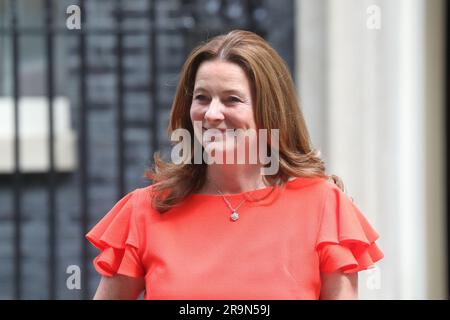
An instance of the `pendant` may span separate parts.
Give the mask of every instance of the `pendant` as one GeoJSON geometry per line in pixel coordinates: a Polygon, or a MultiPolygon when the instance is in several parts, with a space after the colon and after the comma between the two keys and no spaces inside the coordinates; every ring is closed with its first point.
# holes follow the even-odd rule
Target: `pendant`
{"type": "Polygon", "coordinates": [[[233,221],[236,221],[239,217],[238,213],[236,212],[238,211],[233,211],[233,212],[230,217],[233,221]]]}

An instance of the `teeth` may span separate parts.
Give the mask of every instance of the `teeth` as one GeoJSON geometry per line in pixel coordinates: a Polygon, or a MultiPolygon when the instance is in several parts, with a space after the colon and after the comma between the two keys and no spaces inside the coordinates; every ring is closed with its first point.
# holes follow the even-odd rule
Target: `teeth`
{"type": "MultiPolygon", "coordinates": [[[[217,129],[220,130],[226,131],[231,130],[235,131],[237,129],[232,128],[229,128],[225,129],[217,129]]],[[[201,128],[204,130],[210,130],[203,127],[201,128]]]]}

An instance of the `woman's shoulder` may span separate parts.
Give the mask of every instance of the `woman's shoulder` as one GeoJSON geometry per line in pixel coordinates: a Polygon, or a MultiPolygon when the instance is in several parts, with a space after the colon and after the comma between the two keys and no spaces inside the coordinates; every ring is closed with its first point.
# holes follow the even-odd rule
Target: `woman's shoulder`
{"type": "Polygon", "coordinates": [[[324,202],[327,202],[330,197],[334,194],[341,196],[345,193],[336,185],[332,179],[328,179],[325,177],[297,177],[287,183],[286,187],[286,191],[290,196],[291,201],[297,202],[300,198],[312,205],[317,203],[318,208],[322,207],[324,202]]]}
{"type": "Polygon", "coordinates": [[[136,195],[136,199],[140,202],[152,201],[151,200],[152,194],[154,190],[154,185],[152,184],[149,185],[137,188],[133,191],[132,192],[136,195]]]}
{"type": "Polygon", "coordinates": [[[325,192],[333,188],[339,188],[333,181],[333,180],[322,177],[316,176],[318,177],[295,177],[290,179],[287,184],[287,188],[296,189],[302,189],[316,192],[320,193],[325,192]]]}
{"type": "Polygon", "coordinates": [[[133,213],[137,216],[143,217],[145,216],[147,217],[152,214],[156,213],[156,210],[152,207],[152,201],[153,191],[154,185],[146,185],[148,186],[139,187],[129,192],[125,197],[129,199],[132,204],[133,208],[133,213]]]}

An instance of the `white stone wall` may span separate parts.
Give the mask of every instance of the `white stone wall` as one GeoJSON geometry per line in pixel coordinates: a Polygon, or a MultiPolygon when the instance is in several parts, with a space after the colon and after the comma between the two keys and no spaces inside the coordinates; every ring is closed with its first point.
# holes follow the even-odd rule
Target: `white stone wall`
{"type": "Polygon", "coordinates": [[[407,0],[322,0],[318,1],[300,0],[297,4],[297,54],[300,60],[297,72],[300,79],[299,93],[315,145],[322,150],[330,172],[342,177],[349,193],[381,236],[379,244],[385,255],[375,272],[360,272],[360,299],[418,299],[446,297],[446,253],[444,243],[447,235],[444,205],[443,124],[440,120],[443,115],[443,1],[407,0]],[[379,9],[380,29],[372,29],[367,26],[368,19],[374,18],[366,9],[374,5],[379,9]],[[374,276],[379,277],[380,287],[373,286],[374,276]]]}

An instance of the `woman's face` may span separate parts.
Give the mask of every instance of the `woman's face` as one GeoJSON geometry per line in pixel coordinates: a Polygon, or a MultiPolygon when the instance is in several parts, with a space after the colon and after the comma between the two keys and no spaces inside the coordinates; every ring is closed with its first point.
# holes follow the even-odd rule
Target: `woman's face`
{"type": "MultiPolygon", "coordinates": [[[[250,83],[243,69],[237,64],[221,60],[204,61],[199,67],[196,75],[192,102],[190,110],[190,116],[193,123],[195,134],[198,140],[201,141],[204,148],[214,149],[217,152],[234,151],[236,148],[236,140],[233,133],[229,130],[225,132],[226,129],[241,129],[245,130],[250,129],[257,129],[254,118],[252,96],[250,83]],[[205,129],[220,129],[223,133],[219,135],[214,135],[214,139],[209,135],[205,134],[205,129]],[[194,121],[201,124],[202,129],[195,125],[194,121]],[[234,145],[226,142],[234,139],[234,145]]],[[[246,144],[246,149],[257,140],[257,135],[255,139],[250,138],[246,144]]],[[[207,131],[217,133],[219,131],[207,131]]]]}

